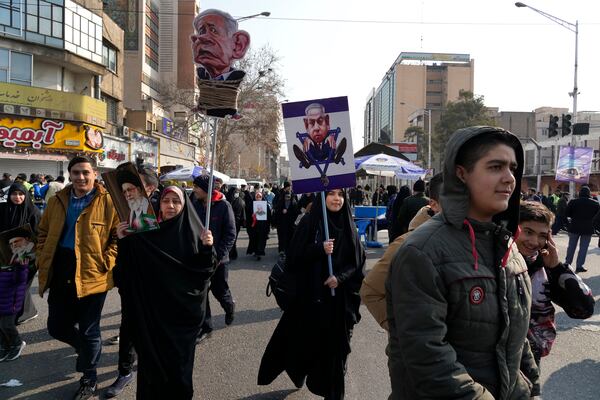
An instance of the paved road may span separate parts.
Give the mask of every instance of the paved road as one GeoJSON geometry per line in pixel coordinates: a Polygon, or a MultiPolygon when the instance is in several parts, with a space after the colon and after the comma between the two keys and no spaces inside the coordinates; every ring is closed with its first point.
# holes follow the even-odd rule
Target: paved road
{"type": "MultiPolygon", "coordinates": [[[[305,400],[318,398],[305,389],[296,390],[287,376],[281,376],[269,387],[256,386],[256,374],[262,353],[278,320],[280,313],[273,298],[267,298],[264,293],[267,277],[276,256],[276,244],[272,234],[265,258],[259,262],[245,256],[231,265],[230,284],[237,301],[237,315],[233,326],[225,327],[222,311],[214,301],[216,330],[211,338],[197,347],[194,373],[195,399],[218,400],[305,400]]],[[[69,399],[78,387],[78,376],[74,373],[75,359],[72,349],[48,336],[45,325],[48,310],[45,300],[36,295],[35,300],[40,312],[40,317],[20,328],[24,339],[28,344],[21,359],[8,363],[0,363],[0,384],[12,378],[22,381],[24,386],[13,388],[0,388],[0,399],[69,399]]],[[[595,383],[600,379],[600,313],[585,321],[569,320],[561,310],[558,314],[559,334],[551,355],[543,360],[543,400],[596,400],[600,397],[595,383]]],[[[346,381],[347,400],[386,399],[389,392],[389,381],[384,352],[387,336],[363,307],[363,319],[355,330],[346,381]]],[[[118,294],[113,290],[107,297],[102,320],[102,335],[105,339],[117,334],[120,320],[118,294]]],[[[105,346],[99,370],[99,387],[106,388],[116,377],[117,346],[105,346]]],[[[600,250],[594,237],[586,265],[590,270],[584,277],[596,294],[600,293],[600,250]]],[[[380,249],[368,251],[368,269],[382,253],[380,249]]],[[[566,235],[558,235],[556,240],[563,255],[566,248],[566,235]]],[[[135,399],[134,387],[130,387],[118,398],[135,399]]],[[[238,245],[242,250],[248,243],[243,234],[238,245]]],[[[380,231],[381,238],[387,235],[380,231]]]]}

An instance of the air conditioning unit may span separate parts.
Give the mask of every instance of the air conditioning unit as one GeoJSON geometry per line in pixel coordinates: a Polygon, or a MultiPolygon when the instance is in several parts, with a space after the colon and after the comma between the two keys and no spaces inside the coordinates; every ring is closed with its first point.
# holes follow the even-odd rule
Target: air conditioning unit
{"type": "Polygon", "coordinates": [[[118,130],[118,132],[119,136],[128,137],[129,137],[130,132],[130,128],[126,126],[120,126],[118,130]]]}

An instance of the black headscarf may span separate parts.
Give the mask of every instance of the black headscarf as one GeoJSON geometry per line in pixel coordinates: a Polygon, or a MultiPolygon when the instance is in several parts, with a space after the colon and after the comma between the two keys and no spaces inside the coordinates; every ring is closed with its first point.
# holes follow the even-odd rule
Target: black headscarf
{"type": "Polygon", "coordinates": [[[161,198],[170,192],[175,192],[183,201],[183,210],[176,216],[160,223],[160,229],[132,235],[119,240],[117,263],[122,279],[120,283],[123,305],[123,313],[127,314],[132,326],[132,334],[135,347],[140,355],[140,362],[145,364],[146,381],[151,381],[168,391],[170,386],[176,384],[183,365],[187,365],[194,353],[195,340],[203,322],[208,285],[216,265],[212,248],[203,246],[200,239],[203,226],[188,198],[180,187],[170,186],[163,191],[161,198]]]}
{"type": "Polygon", "coordinates": [[[41,218],[41,212],[32,202],[30,193],[21,182],[15,182],[9,187],[6,203],[0,204],[0,232],[25,225],[25,224],[29,223],[33,231],[36,232],[38,223],[41,218]],[[25,194],[25,199],[23,203],[18,205],[13,203],[9,196],[16,191],[19,191],[25,194]]]}
{"type": "Polygon", "coordinates": [[[238,189],[234,186],[233,186],[229,188],[227,193],[225,197],[226,197],[226,200],[230,203],[232,203],[234,199],[234,195],[238,189]]]}

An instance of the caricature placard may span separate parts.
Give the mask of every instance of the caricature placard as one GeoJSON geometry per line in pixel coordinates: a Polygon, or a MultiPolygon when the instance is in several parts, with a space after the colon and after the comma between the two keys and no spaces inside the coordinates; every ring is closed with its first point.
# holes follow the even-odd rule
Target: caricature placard
{"type": "Polygon", "coordinates": [[[266,221],[267,219],[267,201],[253,201],[253,213],[255,214],[257,222],[258,221],[266,221]]]}
{"type": "Polygon", "coordinates": [[[191,37],[193,60],[197,66],[196,73],[199,90],[197,109],[207,115],[222,118],[228,115],[235,116],[237,112],[237,98],[239,85],[247,73],[232,66],[234,62],[243,58],[250,45],[250,35],[246,31],[238,29],[238,21],[228,13],[215,9],[207,9],[198,14],[193,21],[195,32],[191,37]]]}
{"type": "Polygon", "coordinates": [[[356,185],[348,102],[347,97],[337,97],[282,104],[284,122],[294,193],[305,193],[352,187],[356,185]]]}
{"type": "Polygon", "coordinates": [[[20,268],[27,270],[35,264],[35,244],[33,234],[30,225],[27,224],[20,227],[16,228],[0,233],[0,273],[15,273],[24,272],[17,269],[20,268]]]}
{"type": "Polygon", "coordinates": [[[103,173],[102,177],[110,194],[118,214],[121,221],[127,221],[129,225],[127,232],[132,233],[141,232],[160,228],[152,206],[147,196],[141,179],[135,167],[132,163],[128,162],[120,165],[113,171],[103,173]]]}

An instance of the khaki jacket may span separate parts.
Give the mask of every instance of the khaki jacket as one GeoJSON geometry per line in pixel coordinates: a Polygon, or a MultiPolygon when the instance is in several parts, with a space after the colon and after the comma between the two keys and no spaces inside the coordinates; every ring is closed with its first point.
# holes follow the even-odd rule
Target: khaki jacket
{"type": "Polygon", "coordinates": [[[385,284],[390,266],[398,250],[412,231],[427,221],[432,217],[429,214],[430,206],[425,206],[420,209],[409,225],[409,231],[395,239],[389,246],[379,261],[374,266],[364,279],[360,291],[361,299],[380,326],[387,331],[388,329],[387,315],[385,293],[386,295],[385,284]]]}
{"type": "MultiPolygon", "coordinates": [[[[78,298],[108,291],[113,287],[112,270],[114,266],[117,252],[116,235],[116,230],[119,220],[117,213],[109,194],[102,186],[96,184],[96,193],[90,204],[83,210],[77,221],[75,236],[75,245],[74,249],[76,258],[75,284],[78,298]]],[[[48,288],[52,277],[54,256],[61,237],[66,219],[67,210],[71,193],[71,185],[69,185],[48,200],[48,204],[38,228],[38,243],[36,249],[37,265],[39,269],[39,293],[41,297],[48,288]]]]}

